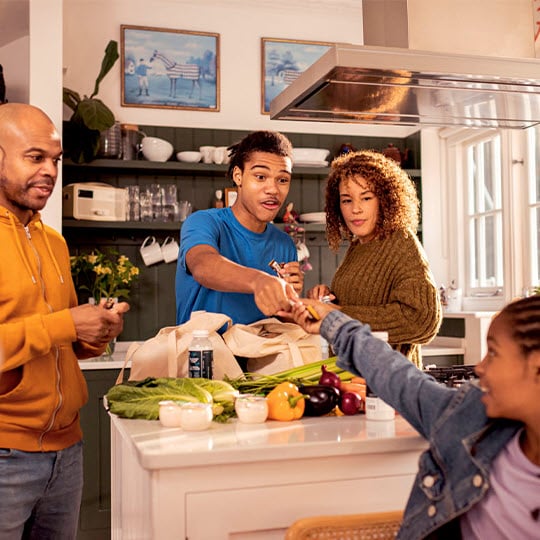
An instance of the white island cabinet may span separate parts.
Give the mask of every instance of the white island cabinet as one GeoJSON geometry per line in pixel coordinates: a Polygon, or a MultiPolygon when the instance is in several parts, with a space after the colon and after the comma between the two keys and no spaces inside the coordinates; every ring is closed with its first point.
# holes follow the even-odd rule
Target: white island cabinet
{"type": "Polygon", "coordinates": [[[367,421],[364,416],[309,418],[291,422],[268,421],[263,424],[252,425],[231,421],[227,424],[213,423],[208,431],[187,433],[175,428],[164,428],[156,421],[122,419],[111,415],[112,459],[112,539],[145,539],[234,540],[282,539],[285,531],[296,519],[310,515],[337,514],[403,509],[417,468],[418,457],[427,444],[401,417],[383,422],[367,421]]]}

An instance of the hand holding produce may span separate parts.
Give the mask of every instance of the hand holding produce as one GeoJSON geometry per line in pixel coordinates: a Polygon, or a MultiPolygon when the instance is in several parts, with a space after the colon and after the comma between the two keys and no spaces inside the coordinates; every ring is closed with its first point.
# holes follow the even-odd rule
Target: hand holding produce
{"type": "Polygon", "coordinates": [[[291,421],[301,418],[304,412],[305,406],[304,396],[299,390],[297,386],[289,382],[284,382],[279,384],[267,395],[268,411],[268,418],[273,420],[286,421],[291,421]]]}

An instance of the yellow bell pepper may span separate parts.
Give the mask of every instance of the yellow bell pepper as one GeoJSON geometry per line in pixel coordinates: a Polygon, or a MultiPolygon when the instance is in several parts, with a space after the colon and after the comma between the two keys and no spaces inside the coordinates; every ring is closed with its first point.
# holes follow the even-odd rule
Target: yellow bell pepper
{"type": "Polygon", "coordinates": [[[299,390],[297,386],[289,382],[284,382],[277,385],[267,396],[268,410],[268,419],[283,421],[291,421],[301,418],[304,412],[305,406],[305,398],[299,390]]]}

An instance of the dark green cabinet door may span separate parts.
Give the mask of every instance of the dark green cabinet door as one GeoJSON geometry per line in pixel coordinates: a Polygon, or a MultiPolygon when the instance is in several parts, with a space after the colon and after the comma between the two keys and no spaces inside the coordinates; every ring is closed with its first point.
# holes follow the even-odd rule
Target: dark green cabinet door
{"type": "Polygon", "coordinates": [[[107,412],[103,406],[103,397],[114,384],[119,373],[118,369],[83,370],[88,385],[89,397],[88,403],[81,409],[81,422],[84,439],[84,485],[79,523],[78,540],[102,540],[110,538],[111,517],[110,432],[110,421],[107,412]]]}

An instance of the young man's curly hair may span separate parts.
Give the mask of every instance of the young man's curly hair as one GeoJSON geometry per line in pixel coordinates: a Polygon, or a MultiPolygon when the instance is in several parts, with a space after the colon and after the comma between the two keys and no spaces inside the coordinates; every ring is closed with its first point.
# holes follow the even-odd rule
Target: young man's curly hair
{"type": "Polygon", "coordinates": [[[379,201],[379,213],[374,236],[379,239],[383,239],[399,229],[417,233],[419,218],[419,202],[414,184],[405,171],[393,160],[376,151],[370,150],[363,150],[340,156],[332,161],[330,175],[327,180],[325,209],[326,215],[326,234],[329,245],[333,251],[337,252],[343,240],[354,241],[354,236],[347,227],[340,211],[340,201],[339,186],[342,180],[348,180],[358,184],[361,178],[365,180],[379,201]]]}

